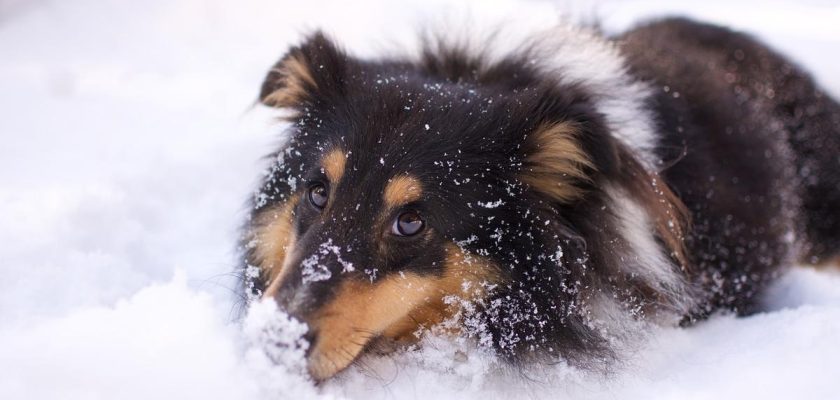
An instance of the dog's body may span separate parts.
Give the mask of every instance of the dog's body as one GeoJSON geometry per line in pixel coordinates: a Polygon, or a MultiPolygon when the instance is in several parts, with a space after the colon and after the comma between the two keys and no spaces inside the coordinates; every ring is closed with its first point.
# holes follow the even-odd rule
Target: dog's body
{"type": "Polygon", "coordinates": [[[755,309],[758,294],[784,267],[798,261],[820,263],[837,256],[840,245],[840,106],[817,89],[809,77],[784,59],[748,37],[724,29],[677,19],[651,23],[612,40],[585,29],[561,27],[546,32],[508,53],[434,41],[418,57],[365,61],[347,55],[318,33],[283,57],[266,78],[260,98],[264,104],[291,110],[291,139],[274,155],[277,159],[258,192],[245,238],[245,262],[254,269],[244,287],[258,296],[275,299],[285,310],[310,325],[309,367],[314,378],[325,379],[349,365],[376,337],[410,342],[423,329],[447,320],[512,362],[565,359],[586,366],[612,354],[610,344],[633,319],[687,324],[721,308],[747,314],[755,309]]]}

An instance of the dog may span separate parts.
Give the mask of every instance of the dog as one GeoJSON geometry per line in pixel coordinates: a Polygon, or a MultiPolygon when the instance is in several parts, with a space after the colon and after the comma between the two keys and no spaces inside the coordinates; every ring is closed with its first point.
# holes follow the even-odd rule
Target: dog
{"type": "Polygon", "coordinates": [[[513,365],[561,361],[586,367],[619,357],[615,343],[635,321],[685,327],[718,311],[744,315],[758,311],[762,292],[790,264],[821,264],[838,257],[840,246],[840,106],[793,63],[748,35],[683,18],[653,21],[611,38],[592,28],[559,25],[508,47],[426,37],[418,54],[371,59],[356,58],[319,31],[291,49],[269,70],[258,101],[279,111],[288,122],[288,140],[270,156],[273,163],[256,191],[242,240],[243,262],[248,270],[241,289],[253,298],[274,300],[281,309],[308,325],[306,360],[309,374],[319,382],[342,371],[376,342],[413,343],[428,329],[444,322],[453,334],[465,334],[513,365]]]}

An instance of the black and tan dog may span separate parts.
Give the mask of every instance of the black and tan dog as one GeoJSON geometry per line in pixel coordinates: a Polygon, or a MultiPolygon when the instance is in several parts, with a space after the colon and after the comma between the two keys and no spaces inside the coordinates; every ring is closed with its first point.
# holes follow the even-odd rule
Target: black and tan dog
{"type": "Polygon", "coordinates": [[[308,371],[318,380],[328,378],[352,363],[375,339],[416,340],[422,329],[454,318],[466,333],[513,363],[565,360],[585,367],[614,356],[611,339],[622,336],[632,320],[684,325],[722,309],[744,314],[755,310],[758,296],[783,267],[801,261],[818,264],[837,256],[840,246],[840,107],[793,64],[749,37],[717,27],[676,19],[653,22],[612,39],[583,28],[560,26],[535,35],[510,49],[429,40],[418,56],[365,60],[348,54],[319,32],[292,49],[269,72],[259,97],[263,104],[288,110],[289,139],[273,156],[276,160],[256,194],[244,241],[245,263],[253,270],[243,287],[255,296],[275,300],[282,308],[309,325],[308,371]]]}

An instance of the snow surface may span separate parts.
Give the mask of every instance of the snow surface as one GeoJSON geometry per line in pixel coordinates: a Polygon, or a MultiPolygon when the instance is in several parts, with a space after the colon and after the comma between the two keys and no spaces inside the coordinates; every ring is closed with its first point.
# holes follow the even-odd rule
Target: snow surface
{"type": "Polygon", "coordinates": [[[255,308],[243,326],[231,323],[239,305],[231,272],[236,268],[234,241],[246,212],[245,203],[266,163],[261,159],[279,140],[273,112],[252,105],[266,69],[306,30],[322,26],[358,54],[371,55],[400,43],[410,43],[417,27],[446,21],[445,15],[466,14],[474,21],[515,18],[519,23],[548,24],[562,12],[586,20],[598,16],[607,30],[617,31],[644,17],[678,13],[724,23],[758,34],[811,70],[838,97],[840,90],[840,7],[833,1],[583,1],[488,1],[454,5],[441,0],[326,2],[151,0],[140,2],[109,0],[24,1],[2,0],[0,4],[0,280],[0,399],[91,399],[444,398],[699,399],[760,398],[836,399],[840,390],[840,273],[796,268],[777,283],[767,299],[767,312],[746,318],[721,315],[690,329],[654,328],[648,338],[630,349],[627,361],[606,375],[588,374],[560,364],[540,371],[508,371],[468,343],[430,336],[422,347],[387,357],[368,356],[340,378],[317,389],[300,374],[301,345],[294,336],[305,328],[265,304],[255,308]],[[265,350],[264,343],[283,343],[282,351],[265,350]]]}

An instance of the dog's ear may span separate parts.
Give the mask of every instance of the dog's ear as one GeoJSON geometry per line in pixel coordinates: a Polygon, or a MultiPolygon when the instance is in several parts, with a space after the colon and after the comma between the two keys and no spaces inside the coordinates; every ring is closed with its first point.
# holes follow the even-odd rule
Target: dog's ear
{"type": "Polygon", "coordinates": [[[530,190],[537,192],[551,200],[568,205],[583,196],[585,184],[591,182],[590,175],[595,167],[581,140],[582,133],[579,124],[572,122],[542,123],[532,132],[527,135],[521,148],[522,164],[520,175],[520,180],[528,186],[530,190]]]}
{"type": "Polygon", "coordinates": [[[690,214],[680,198],[669,188],[656,171],[649,171],[626,146],[597,129],[585,129],[585,122],[565,122],[543,123],[527,135],[520,149],[522,163],[519,178],[526,185],[528,190],[556,204],[567,205],[578,204],[589,191],[597,191],[596,184],[609,182],[623,189],[630,199],[645,211],[650,220],[656,236],[668,248],[670,256],[683,267],[690,265],[684,245],[685,234],[690,224],[690,214]]]}
{"type": "Polygon", "coordinates": [[[347,55],[320,31],[316,31],[301,44],[290,49],[272,68],[267,75],[262,85],[259,97],[260,103],[273,107],[296,108],[335,96],[340,96],[344,91],[344,79],[347,66],[347,55]]]}

